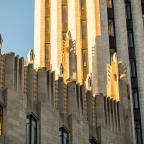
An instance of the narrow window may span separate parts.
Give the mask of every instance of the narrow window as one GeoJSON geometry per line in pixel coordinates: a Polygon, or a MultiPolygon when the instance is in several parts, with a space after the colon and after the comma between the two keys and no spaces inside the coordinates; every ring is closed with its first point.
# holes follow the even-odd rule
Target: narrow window
{"type": "Polygon", "coordinates": [[[26,126],[27,132],[27,144],[37,144],[37,120],[31,115],[30,114],[27,118],[27,122],[26,126]]]}
{"type": "Polygon", "coordinates": [[[125,7],[126,11],[126,18],[127,20],[131,20],[132,18],[131,12],[131,8],[130,3],[126,3],[125,7]]]}
{"type": "Polygon", "coordinates": [[[86,54],[87,56],[86,52],[87,53],[85,49],[83,49],[82,52],[82,59],[84,68],[86,65],[87,67],[86,59],[86,54]]]}
{"type": "Polygon", "coordinates": [[[82,38],[85,38],[86,36],[86,21],[82,21],[82,38]]]}
{"type": "Polygon", "coordinates": [[[68,19],[68,13],[67,6],[63,5],[62,8],[62,17],[63,23],[66,23],[68,19]]]}
{"type": "Polygon", "coordinates": [[[128,31],[128,46],[129,48],[133,48],[134,46],[133,36],[133,32],[132,31],[128,31]]]}
{"type": "Polygon", "coordinates": [[[108,30],[109,36],[115,37],[114,36],[114,21],[111,19],[109,19],[108,22],[108,30]]]}
{"type": "Polygon", "coordinates": [[[136,140],[136,144],[142,144],[142,136],[141,125],[140,121],[135,121],[135,132],[136,140]]]}
{"type": "Polygon", "coordinates": [[[131,77],[134,78],[136,77],[136,63],[134,59],[130,59],[130,67],[131,77]]]}
{"type": "Polygon", "coordinates": [[[51,44],[47,43],[45,45],[45,59],[48,63],[50,52],[50,45],[51,44]]]}
{"type": "Polygon", "coordinates": [[[50,19],[51,18],[47,17],[45,19],[45,32],[48,32],[49,34],[50,30],[50,19]]]}
{"type": "Polygon", "coordinates": [[[59,137],[60,143],[58,144],[69,144],[69,134],[66,130],[66,129],[62,127],[62,128],[59,129],[59,137]]]}
{"type": "Polygon", "coordinates": [[[80,0],[81,4],[81,9],[84,9],[85,7],[85,0],[80,0]]]}
{"type": "Polygon", "coordinates": [[[135,109],[139,109],[139,99],[138,90],[137,89],[133,89],[132,91],[133,101],[133,108],[135,109]]]}

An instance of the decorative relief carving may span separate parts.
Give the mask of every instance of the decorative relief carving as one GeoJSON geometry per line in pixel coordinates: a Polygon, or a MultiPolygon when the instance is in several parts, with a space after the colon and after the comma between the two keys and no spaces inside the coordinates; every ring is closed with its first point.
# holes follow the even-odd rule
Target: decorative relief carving
{"type": "Polygon", "coordinates": [[[127,67],[125,63],[121,61],[118,61],[118,58],[116,53],[115,52],[112,56],[111,60],[111,64],[107,64],[107,96],[110,97],[115,100],[118,101],[120,100],[119,95],[119,80],[123,80],[127,78],[127,67]]]}
{"type": "Polygon", "coordinates": [[[63,46],[62,61],[62,63],[64,71],[64,77],[65,81],[76,80],[76,67],[77,69],[76,60],[76,41],[74,40],[72,40],[72,36],[70,31],[69,31],[64,35],[63,46]]]}

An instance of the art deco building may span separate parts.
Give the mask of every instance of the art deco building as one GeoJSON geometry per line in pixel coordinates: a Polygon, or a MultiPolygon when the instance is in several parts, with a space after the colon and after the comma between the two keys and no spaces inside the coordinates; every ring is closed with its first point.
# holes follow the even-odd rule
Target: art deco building
{"type": "MultiPolygon", "coordinates": [[[[75,80],[82,85],[86,85],[86,82],[91,78],[92,86],[92,96],[102,95],[107,96],[113,96],[113,90],[108,90],[111,89],[116,89],[115,93],[118,93],[117,89],[111,81],[111,88],[107,85],[109,78],[109,73],[112,69],[112,58],[116,53],[118,57],[118,60],[123,61],[127,67],[127,78],[128,90],[130,94],[129,98],[130,102],[132,120],[132,124],[135,129],[133,132],[137,144],[141,144],[144,138],[144,69],[143,65],[144,61],[144,49],[143,51],[144,43],[143,12],[143,6],[144,2],[140,0],[37,0],[35,3],[35,46],[34,48],[35,58],[34,64],[35,68],[41,67],[45,67],[49,70],[56,71],[56,73],[62,69],[65,82],[72,80],[75,80]]],[[[114,97],[119,100],[119,96],[114,97]]]]}
{"type": "Polygon", "coordinates": [[[0,55],[0,144],[89,144],[143,144],[144,134],[144,69],[143,65],[144,61],[143,53],[144,39],[142,7],[144,3],[139,0],[48,0],[35,0],[35,41],[34,52],[32,49],[28,54],[28,62],[25,64],[24,59],[11,53],[0,55]]]}

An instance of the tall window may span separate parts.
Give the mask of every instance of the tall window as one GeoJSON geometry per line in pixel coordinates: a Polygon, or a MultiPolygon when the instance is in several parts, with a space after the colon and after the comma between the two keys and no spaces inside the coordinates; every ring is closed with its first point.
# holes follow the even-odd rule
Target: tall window
{"type": "Polygon", "coordinates": [[[132,18],[131,11],[131,7],[130,3],[126,3],[125,7],[126,11],[126,18],[127,20],[131,20],[132,18]]]}
{"type": "Polygon", "coordinates": [[[50,52],[50,45],[51,44],[47,43],[45,45],[45,59],[48,63],[50,52]]]}
{"type": "Polygon", "coordinates": [[[26,126],[27,132],[27,139],[26,137],[27,140],[27,144],[37,144],[37,120],[31,115],[30,114],[27,118],[27,122],[26,126]]]}
{"type": "Polygon", "coordinates": [[[86,25],[86,21],[82,21],[82,38],[85,38],[86,36],[86,29],[87,29],[86,25]]]}
{"type": "Polygon", "coordinates": [[[135,121],[135,132],[136,140],[136,144],[142,144],[142,138],[141,125],[140,121],[135,121]]]}
{"type": "Polygon", "coordinates": [[[83,66],[87,66],[87,64],[86,60],[87,56],[86,57],[87,53],[85,49],[83,49],[82,52],[82,56],[83,66]]]}
{"type": "Polygon", "coordinates": [[[109,36],[114,36],[114,21],[111,19],[109,19],[108,22],[108,30],[109,36]]]}
{"type": "Polygon", "coordinates": [[[139,109],[139,99],[138,90],[137,89],[133,89],[132,91],[133,99],[133,108],[135,109],[139,109]]]}
{"type": "Polygon", "coordinates": [[[50,19],[51,18],[47,17],[45,19],[45,30],[46,32],[50,32],[50,19]]]}
{"type": "Polygon", "coordinates": [[[90,144],[97,144],[96,140],[97,139],[94,138],[90,139],[90,144]]]}
{"type": "Polygon", "coordinates": [[[59,135],[60,141],[59,139],[59,144],[69,144],[69,134],[66,130],[66,129],[62,127],[62,128],[59,129],[59,135]]]}
{"type": "Polygon", "coordinates": [[[135,78],[136,76],[136,64],[135,59],[130,59],[130,67],[131,77],[135,78]]]}
{"type": "Polygon", "coordinates": [[[128,31],[128,46],[129,48],[133,48],[134,46],[133,36],[133,32],[132,31],[128,31]]]}
{"type": "Polygon", "coordinates": [[[0,136],[2,136],[2,132],[3,122],[3,109],[0,105],[0,136]]]}
{"type": "Polygon", "coordinates": [[[68,18],[68,13],[67,6],[63,5],[62,8],[62,17],[63,23],[66,23],[68,18]]]}
{"type": "Polygon", "coordinates": [[[81,2],[81,8],[84,9],[85,7],[85,0],[80,0],[81,2]]]}

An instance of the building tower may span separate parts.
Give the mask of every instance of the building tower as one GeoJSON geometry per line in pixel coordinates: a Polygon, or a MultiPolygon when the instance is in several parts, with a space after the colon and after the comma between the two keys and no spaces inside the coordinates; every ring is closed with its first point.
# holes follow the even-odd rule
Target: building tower
{"type": "Polygon", "coordinates": [[[109,90],[114,86],[113,80],[109,79],[109,73],[110,75],[113,68],[116,74],[116,72],[114,68],[113,57],[117,55],[118,59],[124,62],[122,70],[127,65],[127,80],[131,108],[132,124],[135,130],[133,130],[134,142],[136,139],[136,144],[142,144],[144,137],[144,68],[142,65],[144,62],[143,51],[144,41],[144,37],[143,16],[144,2],[139,0],[63,0],[35,0],[35,32],[34,55],[35,55],[34,64],[34,68],[45,67],[49,70],[56,71],[61,67],[65,81],[74,80],[81,84],[88,82],[92,84],[92,88],[93,96],[102,95],[111,95],[117,92],[109,90]],[[110,84],[106,85],[108,81],[110,84]]]}
{"type": "MultiPolygon", "coordinates": [[[[96,59],[102,59],[101,54],[102,56],[101,41],[101,35],[100,14],[100,10],[99,1],[95,0],[86,1],[86,0],[79,1],[59,0],[60,1],[55,0],[51,1],[52,0],[36,0],[35,3],[35,41],[34,52],[36,57],[34,62],[35,68],[40,67],[45,67],[52,70],[57,70],[60,65],[62,64],[64,68],[65,73],[71,73],[70,70],[67,70],[66,65],[70,65],[67,62],[67,64],[63,61],[63,57],[67,50],[69,54],[71,48],[75,49],[75,55],[76,59],[75,60],[69,55],[68,59],[71,63],[75,63],[76,67],[76,73],[74,74],[77,81],[81,83],[84,83],[86,79],[88,74],[91,74],[93,70],[92,65],[94,64],[96,68],[97,74],[102,75],[103,71],[102,65],[98,64],[96,59]],[[70,49],[65,49],[65,43],[68,35],[70,39],[69,44],[70,49]],[[92,55],[95,53],[95,56],[92,55]]],[[[97,84],[99,80],[97,78],[96,82],[97,84]]]]}

